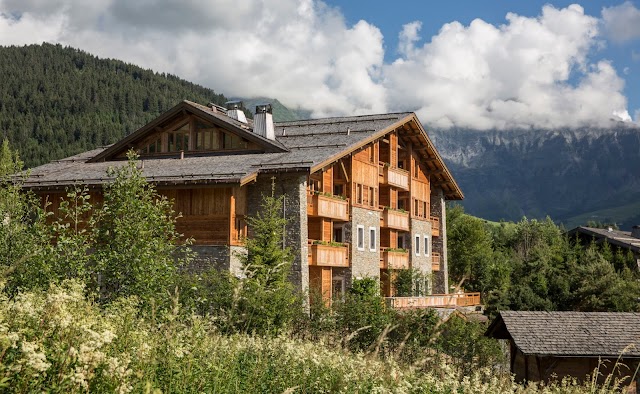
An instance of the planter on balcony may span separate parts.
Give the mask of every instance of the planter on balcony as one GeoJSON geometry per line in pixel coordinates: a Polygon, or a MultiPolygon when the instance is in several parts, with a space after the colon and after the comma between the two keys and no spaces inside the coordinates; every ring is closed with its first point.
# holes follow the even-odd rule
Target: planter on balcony
{"type": "Polygon", "coordinates": [[[348,254],[348,249],[346,245],[336,246],[328,244],[312,244],[309,246],[310,250],[310,254],[309,265],[339,267],[349,267],[348,254]]]}
{"type": "Polygon", "coordinates": [[[382,166],[382,172],[383,178],[381,183],[386,184],[405,190],[409,190],[409,172],[405,170],[396,168],[392,168],[387,166],[382,166]]]}
{"type": "Polygon", "coordinates": [[[320,194],[308,194],[307,205],[307,212],[309,216],[318,217],[323,217],[346,221],[349,221],[348,200],[339,198],[339,197],[320,194]]]}
{"type": "Polygon", "coordinates": [[[380,269],[409,269],[409,255],[408,251],[401,251],[385,250],[382,252],[380,269]]]}
{"type": "Polygon", "coordinates": [[[392,209],[386,207],[383,212],[381,226],[384,227],[391,228],[403,231],[409,231],[409,213],[398,210],[392,209]]]}

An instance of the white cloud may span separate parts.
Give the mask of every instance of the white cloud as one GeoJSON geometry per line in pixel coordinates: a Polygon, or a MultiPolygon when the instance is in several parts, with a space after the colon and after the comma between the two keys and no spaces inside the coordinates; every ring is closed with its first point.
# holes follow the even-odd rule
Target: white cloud
{"type": "Polygon", "coordinates": [[[613,41],[622,42],[638,39],[640,38],[640,10],[633,5],[630,1],[627,1],[622,4],[617,6],[603,8],[602,13],[603,22],[607,34],[613,41]]]}
{"type": "Polygon", "coordinates": [[[495,26],[478,19],[466,27],[455,21],[445,25],[429,42],[421,43],[419,20],[405,25],[400,35],[397,60],[384,63],[383,35],[378,28],[363,20],[349,27],[339,11],[317,0],[246,1],[110,0],[0,0],[0,45],[55,42],[77,47],[99,56],[117,58],[159,71],[173,73],[231,96],[274,96],[289,106],[309,109],[317,116],[415,110],[429,125],[448,126],[455,125],[479,128],[578,126],[604,124],[615,113],[626,114],[626,98],[621,94],[624,82],[608,62],[592,63],[588,56],[590,50],[598,46],[598,20],[585,14],[577,4],[560,10],[546,5],[539,17],[530,18],[508,13],[505,25],[495,26]]]}

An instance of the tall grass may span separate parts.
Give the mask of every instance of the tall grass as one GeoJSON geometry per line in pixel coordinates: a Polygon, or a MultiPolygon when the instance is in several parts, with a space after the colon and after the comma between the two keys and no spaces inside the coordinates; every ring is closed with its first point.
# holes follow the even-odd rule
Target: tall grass
{"type": "Polygon", "coordinates": [[[291,338],[287,336],[263,337],[244,334],[228,335],[220,333],[211,319],[200,316],[182,314],[178,303],[152,316],[141,314],[136,298],[120,299],[104,309],[85,296],[83,286],[77,282],[69,281],[48,290],[21,293],[12,299],[0,295],[0,387],[2,391],[21,393],[40,392],[60,393],[117,392],[241,393],[246,392],[275,393],[346,392],[369,393],[561,393],[614,392],[615,387],[603,389],[590,382],[581,385],[568,381],[544,387],[536,385],[522,386],[514,383],[510,376],[497,373],[490,369],[480,369],[464,377],[444,359],[430,370],[398,363],[393,357],[380,358],[365,352],[350,352],[346,348],[325,343],[321,337],[313,341],[291,338]]]}

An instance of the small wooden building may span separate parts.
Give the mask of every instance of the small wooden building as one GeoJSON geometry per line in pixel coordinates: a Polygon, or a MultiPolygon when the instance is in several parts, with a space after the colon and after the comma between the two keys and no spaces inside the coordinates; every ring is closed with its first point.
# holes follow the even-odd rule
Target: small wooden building
{"type": "Polygon", "coordinates": [[[588,376],[593,376],[594,372],[598,374],[598,380],[601,384],[612,372],[614,377],[623,379],[630,392],[636,393],[637,381],[631,381],[636,371],[640,357],[640,313],[590,312],[502,311],[492,322],[485,335],[490,337],[509,341],[510,357],[510,369],[518,381],[547,381],[570,376],[582,381],[588,376]]]}

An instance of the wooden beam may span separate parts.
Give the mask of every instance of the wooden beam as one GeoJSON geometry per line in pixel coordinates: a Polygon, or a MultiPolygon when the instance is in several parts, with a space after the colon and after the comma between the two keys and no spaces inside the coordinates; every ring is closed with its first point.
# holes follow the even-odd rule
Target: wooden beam
{"type": "Polygon", "coordinates": [[[340,166],[343,172],[343,174],[347,183],[349,183],[349,175],[344,165],[344,161],[342,160],[340,160],[340,166]]]}

